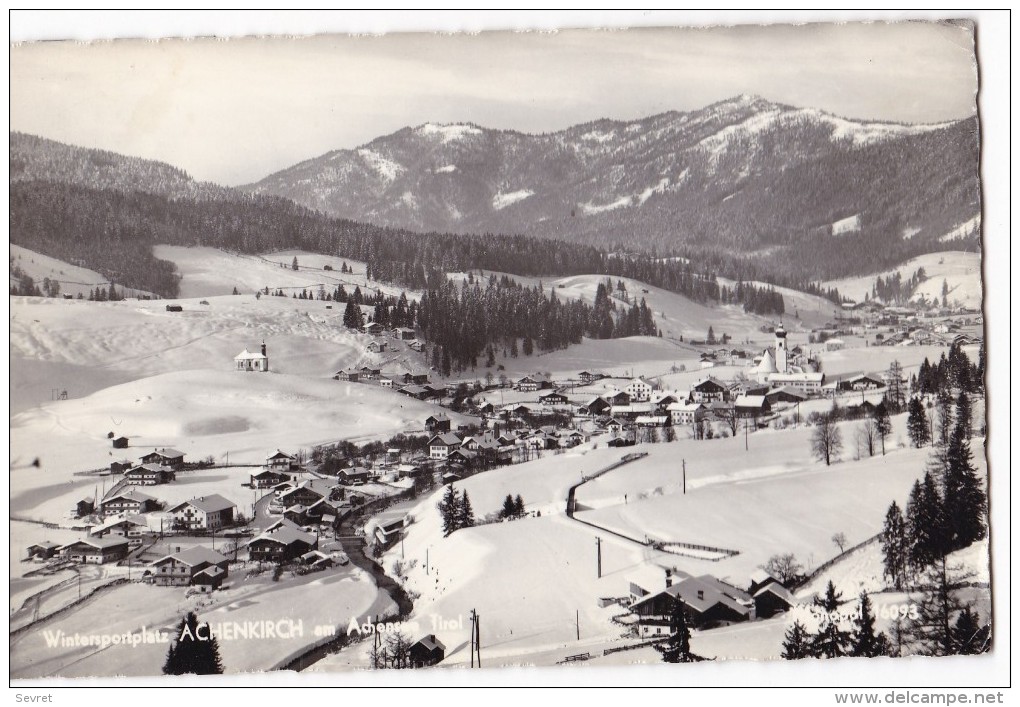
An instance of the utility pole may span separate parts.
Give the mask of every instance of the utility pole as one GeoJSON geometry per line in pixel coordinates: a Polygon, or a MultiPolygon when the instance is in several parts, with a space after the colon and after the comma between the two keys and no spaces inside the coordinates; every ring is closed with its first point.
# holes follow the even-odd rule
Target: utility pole
{"type": "Polygon", "coordinates": [[[684,496],[686,493],[686,466],[685,459],[682,460],[683,480],[683,485],[682,487],[684,496]]]}
{"type": "Polygon", "coordinates": [[[475,643],[478,660],[478,667],[481,668],[480,643],[480,619],[479,615],[475,612],[475,619],[474,623],[475,631],[475,643]]]}
{"type": "Polygon", "coordinates": [[[579,610],[575,610],[575,620],[576,632],[577,640],[579,641],[580,639],[579,628],[579,610]]]}
{"type": "Polygon", "coordinates": [[[602,577],[602,565],[601,542],[601,538],[597,536],[596,540],[597,552],[597,577],[600,578],[602,577]]]}
{"type": "Polygon", "coordinates": [[[745,418],[745,451],[749,450],[748,449],[748,420],[749,419],[745,418]]]}

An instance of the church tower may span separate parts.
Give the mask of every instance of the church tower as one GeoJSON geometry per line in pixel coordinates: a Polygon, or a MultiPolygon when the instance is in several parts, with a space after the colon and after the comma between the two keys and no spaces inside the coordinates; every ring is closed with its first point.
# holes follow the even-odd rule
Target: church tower
{"type": "Polygon", "coordinates": [[[779,326],[775,331],[775,360],[776,368],[779,373],[788,373],[788,367],[787,333],[780,322],[779,326]]]}

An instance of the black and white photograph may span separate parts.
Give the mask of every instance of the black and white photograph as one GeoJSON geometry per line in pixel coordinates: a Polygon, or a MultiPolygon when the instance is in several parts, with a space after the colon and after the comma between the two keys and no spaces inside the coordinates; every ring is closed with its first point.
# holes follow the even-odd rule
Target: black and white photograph
{"type": "Polygon", "coordinates": [[[520,669],[542,669],[541,680],[626,683],[632,670],[669,684],[695,684],[712,670],[751,665],[760,684],[792,684],[797,674],[836,665],[885,684],[935,684],[940,658],[951,657],[956,686],[1008,651],[1008,597],[990,552],[1008,545],[1008,458],[986,455],[990,429],[1008,445],[1008,418],[989,420],[989,357],[996,368],[995,404],[1007,397],[1008,347],[988,353],[991,328],[1007,336],[1002,304],[989,322],[987,279],[988,259],[1009,257],[1009,221],[987,220],[986,121],[978,46],[988,16],[704,22],[630,22],[603,16],[524,32],[469,24],[445,31],[257,31],[233,37],[174,34],[172,27],[85,42],[66,35],[10,40],[9,397],[10,681],[14,684],[238,684],[237,675],[285,675],[289,685],[475,678],[509,684],[520,669]]]}

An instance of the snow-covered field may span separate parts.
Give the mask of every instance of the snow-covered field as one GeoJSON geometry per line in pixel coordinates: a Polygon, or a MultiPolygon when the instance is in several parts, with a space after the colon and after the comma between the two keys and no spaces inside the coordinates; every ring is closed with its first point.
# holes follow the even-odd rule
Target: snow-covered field
{"type": "MultiPolygon", "coordinates": [[[[86,298],[92,290],[101,285],[105,290],[110,285],[109,280],[101,274],[90,269],[68,263],[17,245],[9,244],[9,253],[14,262],[25,274],[29,275],[40,288],[44,278],[58,281],[61,295],[81,295],[86,298]]],[[[151,294],[145,291],[122,287],[118,285],[116,291],[130,297],[151,294]]]]}
{"type": "Polygon", "coordinates": [[[870,294],[878,276],[886,278],[897,271],[904,281],[908,279],[922,266],[928,278],[918,286],[912,296],[914,300],[922,293],[929,302],[937,298],[941,303],[943,282],[948,286],[948,303],[975,309],[981,309],[983,288],[982,283],[981,253],[958,251],[949,251],[922,255],[909,260],[892,270],[861,277],[839,279],[820,283],[826,289],[836,286],[841,294],[856,301],[863,301],[866,294],[870,294]]]}

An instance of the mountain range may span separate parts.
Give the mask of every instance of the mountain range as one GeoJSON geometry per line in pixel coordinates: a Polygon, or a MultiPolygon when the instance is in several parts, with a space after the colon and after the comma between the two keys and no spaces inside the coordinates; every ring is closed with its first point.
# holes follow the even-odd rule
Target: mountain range
{"type": "Polygon", "coordinates": [[[876,244],[939,239],[979,211],[977,118],[928,126],[849,120],[814,109],[782,105],[754,96],[740,96],[693,112],[668,112],[635,121],[599,120],[552,133],[533,135],[466,124],[427,124],[405,128],[354,149],[336,150],[271,175],[242,189],[281,196],[327,214],[400,228],[461,233],[516,233],[596,244],[608,248],[669,250],[683,244],[699,244],[753,253],[791,246],[811,247],[835,237],[876,244]]]}

